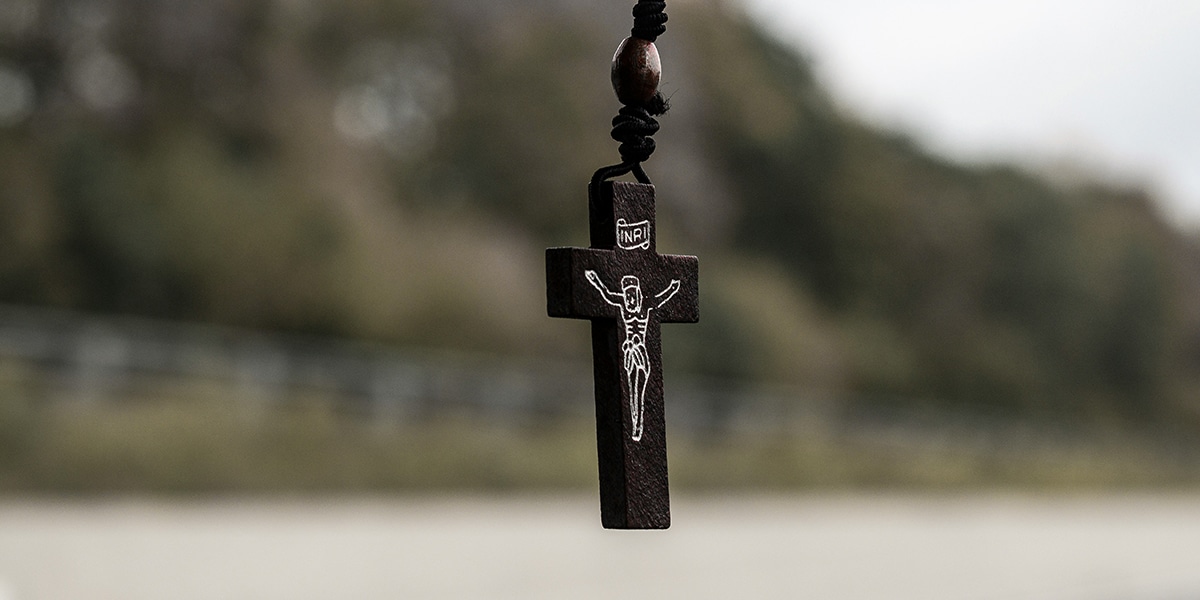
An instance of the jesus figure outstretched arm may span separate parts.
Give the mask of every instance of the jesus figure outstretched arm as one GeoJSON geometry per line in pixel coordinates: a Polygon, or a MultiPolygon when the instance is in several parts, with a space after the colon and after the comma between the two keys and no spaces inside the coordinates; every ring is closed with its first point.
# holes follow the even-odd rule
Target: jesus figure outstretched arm
{"type": "Polygon", "coordinates": [[[598,290],[605,301],[610,304],[618,307],[622,306],[623,298],[622,294],[615,294],[606,287],[600,279],[595,270],[585,270],[585,276],[589,283],[598,290]]]}
{"type": "Polygon", "coordinates": [[[679,291],[681,284],[679,280],[672,280],[666,289],[665,289],[654,297],[661,298],[656,307],[656,308],[660,308],[664,305],[679,291]]]}

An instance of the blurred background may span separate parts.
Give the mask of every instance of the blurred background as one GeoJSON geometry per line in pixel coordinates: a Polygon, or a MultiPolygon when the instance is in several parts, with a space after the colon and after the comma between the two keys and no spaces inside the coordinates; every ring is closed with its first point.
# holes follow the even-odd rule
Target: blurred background
{"type": "MultiPolygon", "coordinates": [[[[89,596],[87,589],[140,598],[117,566],[160,555],[153,539],[194,539],[209,527],[264,527],[267,553],[307,541],[293,529],[315,518],[350,547],[363,541],[340,527],[414,535],[413,523],[474,523],[459,533],[527,534],[525,549],[589,539],[614,562],[631,549],[598,532],[589,327],[545,317],[543,248],[587,243],[586,184],[593,170],[618,158],[607,127],[618,106],[607,81],[612,50],[629,29],[632,1],[470,0],[3,0],[0,4],[0,511],[0,600],[89,596]],[[81,547],[120,548],[128,524],[154,532],[106,566],[81,547]],[[69,564],[86,584],[51,576],[69,564]],[[550,516],[527,515],[530,493],[550,516]]],[[[673,101],[647,169],[657,184],[660,250],[701,257],[701,324],[663,328],[672,488],[701,525],[740,532],[733,515],[768,515],[811,544],[813,523],[844,523],[808,559],[860,563],[854,548],[889,546],[858,534],[861,518],[893,513],[915,533],[948,526],[951,537],[927,539],[930,562],[976,538],[929,516],[949,494],[967,514],[1006,515],[1002,530],[1042,532],[1086,498],[1136,493],[1063,547],[1085,580],[1123,564],[1144,585],[1077,595],[1068,563],[1050,570],[1067,581],[993,597],[1195,597],[1200,576],[1181,583],[1115,554],[1097,558],[1094,525],[1173,515],[1165,537],[1200,528],[1188,493],[1200,479],[1200,196],[1195,78],[1200,10],[1183,3],[983,3],[973,11],[933,0],[888,8],[887,3],[670,2],[662,89],[673,101]],[[998,502],[995,493],[1071,498],[1065,506],[998,502]]],[[[257,572],[194,582],[192,597],[324,597],[261,564],[257,572]]],[[[882,589],[913,589],[916,597],[968,597],[962,588],[911,586],[900,568],[882,589]]],[[[1200,550],[1132,525],[1136,540],[1177,557],[1200,550]]],[[[564,597],[552,579],[510,589],[510,597],[564,597]]],[[[1036,540],[1016,535],[1012,549],[979,556],[979,565],[1014,559],[1036,540]]],[[[759,560],[761,593],[819,589],[775,581],[759,560]]],[[[784,562],[792,540],[744,539],[784,562]]],[[[820,597],[873,597],[834,578],[820,597]]],[[[656,544],[700,544],[673,532],[656,544]]]]}

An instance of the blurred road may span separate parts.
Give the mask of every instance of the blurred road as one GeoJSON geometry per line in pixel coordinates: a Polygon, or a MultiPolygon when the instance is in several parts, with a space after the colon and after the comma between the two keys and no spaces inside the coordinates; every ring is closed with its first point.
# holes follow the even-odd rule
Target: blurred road
{"type": "Polygon", "coordinates": [[[762,598],[863,599],[1180,600],[1200,597],[1200,496],[824,496],[689,498],[676,500],[674,529],[664,533],[602,531],[594,497],[565,497],[181,502],[128,500],[62,502],[0,501],[0,600],[382,599],[417,598],[762,598]]]}

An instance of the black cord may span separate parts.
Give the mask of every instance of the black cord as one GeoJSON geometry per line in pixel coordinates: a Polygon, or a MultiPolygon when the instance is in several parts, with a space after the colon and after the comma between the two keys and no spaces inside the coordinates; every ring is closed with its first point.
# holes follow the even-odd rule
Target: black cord
{"type": "MultiPolygon", "coordinates": [[[[661,92],[656,92],[652,98],[643,104],[626,104],[613,119],[611,137],[621,143],[619,150],[623,162],[597,171],[593,178],[593,184],[632,172],[639,181],[646,184],[652,183],[640,165],[655,152],[656,145],[652,137],[661,128],[655,117],[665,114],[669,109],[669,103],[661,92]]],[[[666,5],[665,0],[639,0],[633,8],[634,25],[630,35],[652,43],[666,31],[668,17],[665,13],[666,5]]]]}
{"type": "Polygon", "coordinates": [[[666,2],[662,0],[640,0],[633,8],[634,26],[631,31],[631,35],[648,41],[653,42],[666,31],[667,14],[665,14],[666,2]]]}
{"type": "Polygon", "coordinates": [[[621,143],[619,151],[623,160],[629,163],[641,163],[648,159],[656,149],[656,144],[652,137],[660,128],[658,123],[647,109],[640,106],[626,106],[621,108],[617,116],[613,118],[611,137],[621,143]]]}

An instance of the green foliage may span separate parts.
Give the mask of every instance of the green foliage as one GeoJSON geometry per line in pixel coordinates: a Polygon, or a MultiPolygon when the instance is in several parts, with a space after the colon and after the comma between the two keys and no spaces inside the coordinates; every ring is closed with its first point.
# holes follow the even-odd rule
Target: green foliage
{"type": "Polygon", "coordinates": [[[0,473],[0,490],[11,492],[34,490],[81,493],[146,491],[164,493],[273,491],[314,492],[350,490],[394,491],[471,488],[477,489],[538,488],[583,488],[592,481],[595,459],[586,424],[572,424],[514,436],[510,430],[455,420],[402,424],[373,424],[333,411],[328,403],[314,397],[287,411],[255,415],[244,402],[235,402],[200,391],[178,391],[174,398],[145,399],[140,403],[101,410],[82,410],[76,405],[43,410],[39,427],[31,431],[25,452],[6,462],[0,473]]]}
{"type": "MultiPolygon", "coordinates": [[[[0,41],[0,64],[28,78],[37,91],[30,113],[0,131],[0,301],[368,337],[404,343],[530,354],[587,355],[586,328],[547,324],[543,313],[541,247],[586,242],[585,184],[592,170],[617,159],[606,128],[617,107],[607,84],[608,57],[627,25],[606,6],[575,2],[529,2],[499,5],[409,0],[357,0],[347,3],[212,3],[176,16],[174,5],[109,2],[85,38],[47,9],[36,27],[0,41]]],[[[702,325],[671,330],[666,342],[672,367],[716,375],[798,383],[876,397],[995,412],[1109,421],[1180,420],[1200,425],[1200,256],[1195,239],[1169,227],[1143,192],[1091,184],[1063,188],[1009,165],[963,165],[929,153],[901,132],[881,132],[846,114],[823,90],[807,60],[722,3],[688,3],[672,8],[671,33],[662,39],[666,89],[677,108],[663,118],[659,152],[646,167],[659,183],[660,235],[664,250],[702,254],[702,325]]]]}
{"type": "MultiPolygon", "coordinates": [[[[421,492],[458,490],[569,489],[595,489],[594,424],[588,419],[543,422],[534,427],[446,416],[432,421],[374,422],[334,410],[331,398],[313,396],[297,399],[285,408],[268,408],[257,399],[201,384],[143,385],[143,392],[118,405],[22,404],[20,399],[31,392],[5,372],[0,395],[0,494],[44,493],[109,494],[421,492]]],[[[933,435],[903,431],[872,435],[810,423],[801,437],[779,431],[730,433],[717,438],[677,428],[672,432],[669,456],[673,489],[816,489],[887,486],[957,489],[1016,486],[1051,489],[1196,485],[1198,456],[1157,440],[1074,428],[1079,437],[1020,434],[982,439],[977,431],[958,429],[949,421],[933,435]]]]}

